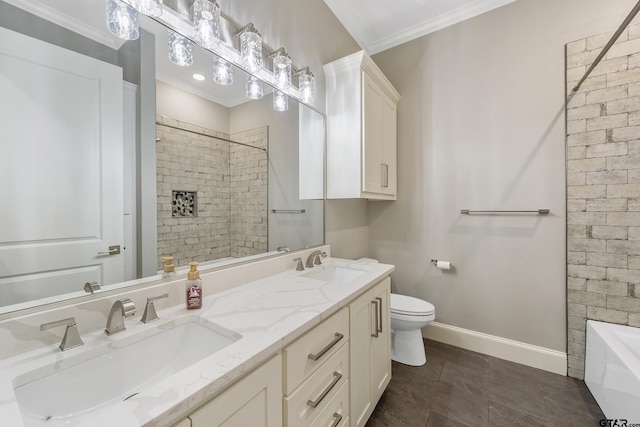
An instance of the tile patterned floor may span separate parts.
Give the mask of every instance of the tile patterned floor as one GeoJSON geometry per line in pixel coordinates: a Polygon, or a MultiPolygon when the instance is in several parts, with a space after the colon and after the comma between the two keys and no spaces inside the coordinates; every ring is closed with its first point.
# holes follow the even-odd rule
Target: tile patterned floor
{"type": "Polygon", "coordinates": [[[573,379],[433,341],[425,340],[427,355],[427,364],[421,367],[411,367],[393,362],[392,369],[392,380],[377,406],[366,427],[520,427],[564,426],[587,427],[597,427],[604,416],[583,381],[573,379]]]}

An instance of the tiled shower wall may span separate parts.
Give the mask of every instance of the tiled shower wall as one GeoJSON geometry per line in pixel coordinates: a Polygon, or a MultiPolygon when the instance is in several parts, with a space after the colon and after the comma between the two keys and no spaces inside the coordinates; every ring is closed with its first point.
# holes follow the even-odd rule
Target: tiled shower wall
{"type": "MultiPolygon", "coordinates": [[[[267,233],[266,221],[267,197],[266,191],[267,173],[266,152],[216,139],[212,136],[228,139],[230,135],[164,117],[157,117],[157,168],[158,262],[161,269],[160,256],[172,255],[176,266],[193,261],[203,262],[233,256],[242,256],[266,251],[267,233]],[[197,193],[197,217],[172,217],[172,197],[173,191],[191,191],[197,193]],[[240,209],[233,204],[246,200],[251,205],[250,209],[240,209]],[[259,209],[262,213],[263,220],[257,219],[259,209]],[[244,186],[238,186],[232,182],[241,182],[244,186]],[[237,242],[242,242],[239,250],[237,242]],[[167,127],[162,124],[180,128],[167,127]]],[[[241,132],[233,136],[266,147],[267,134],[266,130],[241,132]]]]}
{"type": "Polygon", "coordinates": [[[268,168],[266,151],[268,147],[268,128],[267,126],[233,134],[231,139],[252,146],[248,147],[237,144],[231,144],[230,153],[231,175],[230,183],[231,191],[230,242],[230,256],[239,257],[263,253],[268,250],[267,239],[268,228],[267,210],[268,168]]]}
{"type": "MultiPolygon", "coordinates": [[[[582,379],[584,375],[586,320],[590,319],[640,327],[640,25],[632,25],[625,31],[567,105],[567,231],[568,295],[568,375],[582,379]]],[[[570,92],[611,36],[612,32],[568,43],[566,47],[567,61],[567,90],[570,92]]]]}

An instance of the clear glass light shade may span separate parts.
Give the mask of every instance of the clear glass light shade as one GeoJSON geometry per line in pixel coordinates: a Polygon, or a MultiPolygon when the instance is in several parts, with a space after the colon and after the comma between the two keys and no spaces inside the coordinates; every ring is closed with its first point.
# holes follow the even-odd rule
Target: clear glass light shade
{"type": "Polygon", "coordinates": [[[276,111],[283,112],[288,110],[288,96],[284,93],[276,89],[273,93],[273,109],[276,111]]]}
{"type": "Polygon", "coordinates": [[[127,4],[118,0],[106,0],[106,20],[108,30],[113,34],[125,40],[133,40],[138,39],[139,33],[138,12],[133,8],[127,4]]]}
{"type": "Polygon", "coordinates": [[[152,17],[158,17],[162,15],[163,9],[163,0],[123,0],[139,12],[152,17]]]}
{"type": "Polygon", "coordinates": [[[192,13],[195,32],[196,30],[195,40],[197,44],[206,48],[211,49],[217,48],[219,44],[220,22],[220,10],[216,2],[205,0],[196,0],[192,6],[192,13]]]}
{"type": "Polygon", "coordinates": [[[252,76],[247,76],[246,85],[246,96],[250,99],[263,99],[263,82],[257,78],[252,76]]]}
{"type": "Polygon", "coordinates": [[[213,73],[213,79],[217,84],[224,85],[229,85],[233,84],[233,65],[221,58],[214,58],[213,73]]]}
{"type": "Polygon", "coordinates": [[[168,30],[168,42],[169,58],[172,63],[181,66],[190,66],[193,62],[192,46],[190,40],[171,30],[168,30]]]}
{"type": "Polygon", "coordinates": [[[281,89],[286,90],[291,86],[291,59],[287,54],[277,53],[273,58],[273,71],[275,79],[276,86],[281,89]]]}
{"type": "Polygon", "coordinates": [[[302,102],[309,103],[313,101],[315,97],[315,79],[314,75],[310,72],[303,72],[299,77],[299,90],[300,98],[302,102]]]}
{"type": "Polygon", "coordinates": [[[263,65],[262,52],[262,37],[258,32],[247,30],[240,35],[242,64],[244,68],[251,72],[257,72],[261,70],[263,65]]]}

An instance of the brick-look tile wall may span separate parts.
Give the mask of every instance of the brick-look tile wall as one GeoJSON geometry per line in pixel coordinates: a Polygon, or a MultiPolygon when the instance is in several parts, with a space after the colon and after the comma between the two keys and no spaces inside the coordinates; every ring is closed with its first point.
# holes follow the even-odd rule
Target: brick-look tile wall
{"type": "MultiPolygon", "coordinates": [[[[586,320],[591,319],[640,327],[640,25],[632,25],[625,31],[567,106],[567,231],[568,295],[568,375],[582,379],[584,375],[586,320]]],[[[566,47],[567,61],[567,90],[572,89],[612,35],[612,32],[568,43],[566,47]]]]}
{"type": "Polygon", "coordinates": [[[230,180],[229,163],[230,150],[228,142],[190,132],[193,131],[229,139],[229,135],[159,116],[157,122],[178,127],[185,130],[173,129],[160,124],[156,126],[157,138],[157,168],[158,262],[161,269],[160,256],[172,255],[176,266],[185,265],[192,261],[204,262],[229,256],[230,228],[230,195],[229,184],[230,180]],[[172,191],[197,191],[197,217],[172,217],[172,191]]]}
{"type": "MultiPolygon", "coordinates": [[[[230,256],[239,257],[266,252],[268,248],[268,224],[267,220],[268,180],[268,170],[267,155],[265,151],[231,143],[230,163],[231,169],[230,191],[231,199],[230,234],[230,256]]],[[[233,134],[231,139],[255,147],[268,149],[268,126],[233,134]]]]}

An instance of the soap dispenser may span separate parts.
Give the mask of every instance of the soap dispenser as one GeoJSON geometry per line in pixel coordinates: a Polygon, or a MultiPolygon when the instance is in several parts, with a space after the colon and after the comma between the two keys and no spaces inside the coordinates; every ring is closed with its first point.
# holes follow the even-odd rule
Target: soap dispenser
{"type": "Polygon", "coordinates": [[[196,309],[200,309],[202,306],[202,280],[201,282],[199,271],[197,270],[198,262],[189,262],[190,270],[187,278],[186,287],[186,308],[189,310],[196,309]]]}
{"type": "Polygon", "coordinates": [[[174,257],[170,256],[165,256],[167,257],[161,257],[161,258],[164,262],[164,266],[162,275],[162,279],[169,278],[176,276],[175,268],[173,262],[174,257]]]}

